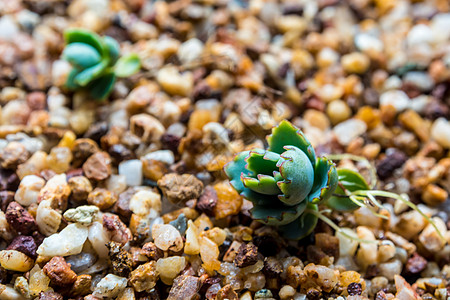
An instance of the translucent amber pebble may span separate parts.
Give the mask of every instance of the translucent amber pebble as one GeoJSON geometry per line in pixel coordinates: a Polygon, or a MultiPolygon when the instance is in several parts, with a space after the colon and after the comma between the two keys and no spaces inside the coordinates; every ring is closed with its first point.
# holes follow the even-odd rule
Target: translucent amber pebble
{"type": "Polygon", "coordinates": [[[218,259],[219,255],[219,250],[218,245],[208,238],[207,237],[200,234],[199,240],[200,250],[200,255],[203,262],[203,266],[207,272],[212,272],[220,269],[220,263],[218,259]]]}
{"type": "Polygon", "coordinates": [[[217,194],[218,199],[217,204],[214,209],[214,214],[216,219],[220,219],[224,218],[228,216],[237,214],[240,210],[243,202],[242,198],[231,185],[227,182],[220,182],[213,186],[217,194]]]}
{"type": "Polygon", "coordinates": [[[365,122],[369,130],[374,128],[381,123],[381,119],[379,111],[368,106],[362,106],[358,111],[356,117],[357,118],[365,122]]]}

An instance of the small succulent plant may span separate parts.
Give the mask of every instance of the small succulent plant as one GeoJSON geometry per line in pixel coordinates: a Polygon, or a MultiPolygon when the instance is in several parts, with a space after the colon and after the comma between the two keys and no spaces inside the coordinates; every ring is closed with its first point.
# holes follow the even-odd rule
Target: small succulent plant
{"type": "Polygon", "coordinates": [[[324,157],[316,157],[314,149],[302,132],[287,121],[283,121],[272,130],[272,134],[266,138],[269,146],[267,150],[258,149],[241,152],[229,163],[225,167],[225,172],[229,178],[232,186],[245,198],[253,202],[254,206],[251,211],[252,217],[268,225],[277,225],[285,237],[292,239],[299,239],[311,233],[317,222],[317,217],[310,211],[317,211],[319,203],[323,202],[330,198],[337,187],[338,181],[338,173],[333,162],[324,157]]]}
{"type": "Polygon", "coordinates": [[[268,150],[256,149],[238,153],[233,160],[223,168],[230,181],[231,185],[246,199],[253,203],[253,207],[250,212],[254,219],[268,225],[277,226],[284,238],[298,240],[310,234],[320,219],[345,236],[361,242],[369,242],[348,235],[343,231],[319,210],[319,204],[325,205],[332,210],[343,211],[350,211],[364,206],[370,209],[374,215],[385,218],[382,214],[377,213],[376,209],[385,209],[375,197],[385,197],[400,200],[419,213],[425,218],[437,229],[435,223],[404,196],[389,192],[370,189],[375,185],[376,177],[373,168],[366,159],[345,154],[316,157],[313,147],[300,130],[287,121],[283,121],[272,129],[272,134],[267,136],[268,150]],[[373,176],[370,186],[358,172],[348,169],[337,169],[334,163],[330,159],[336,160],[345,159],[350,159],[358,161],[365,161],[373,176]]]}
{"type": "Polygon", "coordinates": [[[120,57],[120,48],[118,42],[114,39],[108,36],[101,37],[95,33],[84,29],[67,29],[64,34],[66,46],[63,52],[62,57],[70,63],[72,67],[71,71],[66,82],[66,87],[71,90],[76,90],[83,89],[87,90],[92,98],[97,99],[104,99],[109,95],[113,88],[117,77],[127,77],[137,72],[141,66],[139,58],[136,54],[130,54],[120,57]]]}

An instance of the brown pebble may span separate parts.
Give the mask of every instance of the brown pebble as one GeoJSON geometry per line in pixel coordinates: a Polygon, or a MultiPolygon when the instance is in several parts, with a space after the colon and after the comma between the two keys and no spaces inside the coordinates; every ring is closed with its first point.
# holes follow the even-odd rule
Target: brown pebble
{"type": "Polygon", "coordinates": [[[114,212],[120,215],[121,218],[127,222],[131,219],[132,212],[129,207],[129,203],[133,195],[138,192],[142,188],[134,187],[130,187],[119,195],[118,199],[114,206],[114,212]]]}
{"type": "Polygon", "coordinates": [[[407,261],[406,265],[405,266],[405,271],[411,274],[417,274],[421,272],[426,268],[427,264],[427,260],[423,257],[418,254],[419,253],[414,253],[407,261]]]}
{"type": "Polygon", "coordinates": [[[218,199],[217,194],[214,188],[210,186],[207,186],[197,202],[196,207],[196,208],[202,212],[203,212],[209,216],[213,216],[214,214],[214,208],[217,204],[218,199]]]}
{"type": "Polygon", "coordinates": [[[181,138],[177,136],[165,133],[165,134],[162,135],[161,140],[162,145],[164,149],[166,149],[170,150],[175,153],[179,152],[178,151],[178,147],[180,143],[181,138]]]}
{"type": "Polygon", "coordinates": [[[306,250],[307,250],[307,257],[308,261],[309,261],[316,264],[325,264],[328,262],[329,258],[329,256],[319,248],[317,246],[313,245],[309,245],[306,250]]]}
{"type": "Polygon", "coordinates": [[[145,177],[153,181],[157,181],[163,177],[163,176],[169,172],[169,170],[165,163],[156,160],[150,159],[144,159],[146,158],[142,159],[143,165],[143,173],[145,177]]]}
{"type": "Polygon", "coordinates": [[[149,260],[153,260],[157,261],[159,259],[164,257],[164,252],[160,249],[152,242],[146,242],[142,247],[142,254],[149,258],[149,260]]]}
{"type": "Polygon", "coordinates": [[[231,286],[232,285],[225,285],[224,287],[219,290],[216,296],[216,300],[237,300],[239,299],[238,295],[233,289],[231,286]]]}
{"type": "Polygon", "coordinates": [[[36,254],[37,246],[35,240],[30,236],[26,236],[20,235],[15,238],[7,248],[7,250],[14,250],[19,251],[30,257],[34,259],[37,257],[37,252],[36,254]]]}
{"type": "Polygon", "coordinates": [[[175,204],[183,204],[192,199],[197,199],[201,194],[203,190],[203,183],[194,176],[195,175],[187,174],[180,175],[173,173],[166,175],[157,182],[158,186],[162,191],[169,201],[175,204]]]}
{"type": "Polygon", "coordinates": [[[240,268],[246,267],[254,264],[258,261],[257,254],[258,256],[258,251],[256,246],[252,244],[247,244],[243,243],[239,248],[238,252],[234,261],[235,265],[240,268]]]}
{"type": "Polygon", "coordinates": [[[322,251],[329,256],[331,256],[335,258],[336,261],[339,257],[339,239],[336,237],[332,235],[325,233],[319,233],[315,235],[315,245],[322,251]]]}
{"type": "Polygon", "coordinates": [[[97,187],[92,191],[89,194],[87,200],[88,204],[97,206],[100,210],[106,210],[113,206],[116,203],[117,199],[114,193],[106,189],[97,187]]]}
{"type": "Polygon", "coordinates": [[[67,171],[66,176],[67,176],[66,179],[68,180],[74,177],[79,176],[83,176],[83,172],[82,168],[76,168],[78,169],[74,169],[67,171]]]}
{"type": "Polygon", "coordinates": [[[105,152],[97,152],[89,157],[83,165],[83,170],[86,176],[90,179],[100,181],[106,179],[110,176],[111,172],[111,159],[109,155],[105,152]]]}
{"type": "Polygon", "coordinates": [[[40,292],[39,295],[38,300],[63,300],[63,296],[60,294],[56,292],[51,291],[47,291],[45,292],[40,292]]]}
{"type": "Polygon", "coordinates": [[[407,156],[401,151],[396,149],[390,149],[390,151],[388,150],[385,158],[378,162],[377,167],[377,175],[382,179],[386,179],[390,177],[396,169],[400,168],[406,161],[407,160],[407,156]]]}
{"type": "Polygon", "coordinates": [[[10,191],[0,191],[0,200],[1,210],[4,212],[6,212],[6,210],[9,204],[13,201],[14,201],[14,197],[15,193],[10,191]]]}
{"type": "Polygon", "coordinates": [[[314,288],[309,288],[306,294],[306,298],[309,300],[319,300],[321,295],[321,292],[318,290],[314,288]]]}
{"type": "Polygon", "coordinates": [[[86,138],[83,138],[75,140],[74,144],[72,148],[73,159],[72,163],[74,167],[78,167],[82,165],[89,157],[99,151],[99,148],[96,142],[90,139],[86,138]]]}
{"type": "Polygon", "coordinates": [[[108,130],[108,126],[107,122],[101,122],[91,125],[88,130],[84,135],[84,137],[95,141],[95,142],[99,143],[101,138],[107,134],[108,130]]]}
{"type": "Polygon", "coordinates": [[[67,263],[63,257],[59,256],[54,256],[43,268],[44,273],[49,277],[52,284],[59,286],[67,286],[72,284],[76,281],[77,277],[76,273],[70,269],[70,264],[67,263]]]}
{"type": "Polygon", "coordinates": [[[70,293],[69,293],[72,297],[75,296],[84,296],[90,293],[91,291],[91,286],[92,280],[91,275],[84,274],[82,275],[78,275],[76,280],[71,289],[70,293]]]}
{"type": "Polygon", "coordinates": [[[352,282],[354,283],[350,283],[347,288],[347,291],[350,296],[361,295],[362,291],[362,285],[360,283],[352,282]]]}
{"type": "Polygon", "coordinates": [[[29,156],[29,152],[28,152],[23,144],[18,142],[10,142],[7,146],[0,151],[0,167],[7,169],[16,169],[18,165],[23,163],[27,160],[29,156]]]}
{"type": "Polygon", "coordinates": [[[6,215],[6,219],[9,224],[13,229],[20,234],[27,235],[37,230],[38,228],[35,220],[28,211],[23,208],[19,203],[15,202],[11,202],[8,206],[5,215],[6,215]]]}
{"type": "Polygon", "coordinates": [[[266,259],[265,257],[263,272],[267,277],[272,278],[277,278],[283,271],[283,266],[279,260],[274,257],[267,257],[266,259]]]}
{"type": "Polygon", "coordinates": [[[11,170],[5,169],[0,168],[0,189],[1,191],[5,190],[12,191],[16,191],[20,183],[20,179],[19,178],[15,172],[11,170]]]}
{"type": "Polygon", "coordinates": [[[200,298],[198,294],[200,287],[200,282],[199,277],[182,275],[175,278],[171,289],[169,293],[168,300],[195,300],[200,298]]]}
{"type": "Polygon", "coordinates": [[[448,196],[448,192],[440,187],[434,184],[428,184],[424,190],[422,194],[422,200],[427,204],[431,206],[436,206],[443,203],[447,200],[448,196]]]}
{"type": "Polygon", "coordinates": [[[375,300],[384,300],[388,299],[386,293],[384,291],[381,291],[377,292],[377,293],[375,297],[375,300]]]}
{"type": "Polygon", "coordinates": [[[134,158],[134,153],[122,144],[113,144],[108,150],[108,152],[112,159],[115,165],[117,165],[121,162],[126,160],[130,160],[134,158]]]}
{"type": "Polygon", "coordinates": [[[109,250],[109,256],[113,269],[114,274],[121,276],[127,276],[131,272],[132,268],[132,258],[130,253],[123,249],[120,243],[114,242],[108,242],[107,246],[109,250]]]}
{"type": "Polygon", "coordinates": [[[109,213],[105,213],[103,216],[103,227],[111,233],[111,240],[115,242],[120,243],[124,245],[129,241],[131,240],[132,236],[130,229],[123,223],[117,215],[114,215],[109,213]]]}
{"type": "Polygon", "coordinates": [[[156,268],[156,261],[152,261],[139,266],[133,271],[131,272],[129,280],[130,285],[138,292],[149,291],[154,288],[158,279],[159,274],[156,268]]]}
{"type": "Polygon", "coordinates": [[[82,176],[77,176],[70,178],[68,181],[69,186],[71,190],[71,198],[77,202],[86,201],[89,195],[92,191],[92,186],[90,182],[86,177],[82,176]]]}
{"type": "Polygon", "coordinates": [[[32,92],[27,95],[26,100],[28,105],[33,111],[40,110],[44,110],[46,106],[46,94],[42,92],[36,91],[37,92],[32,92]]]}
{"type": "Polygon", "coordinates": [[[39,174],[39,176],[43,178],[46,181],[50,180],[52,177],[56,175],[56,172],[52,171],[54,170],[47,169],[46,170],[42,170],[39,174]]]}

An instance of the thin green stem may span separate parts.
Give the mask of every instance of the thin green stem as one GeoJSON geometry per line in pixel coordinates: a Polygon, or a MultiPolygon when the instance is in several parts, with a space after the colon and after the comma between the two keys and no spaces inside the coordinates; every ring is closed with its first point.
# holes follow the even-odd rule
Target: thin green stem
{"type": "Polygon", "coordinates": [[[402,196],[395,193],[385,191],[375,190],[358,190],[360,191],[355,191],[351,193],[354,195],[368,196],[368,195],[385,197],[388,198],[392,198],[401,201],[407,205],[411,208],[420,213],[434,228],[440,237],[443,241],[447,241],[446,240],[439,229],[437,227],[434,221],[424,213],[413,203],[402,196]]]}
{"type": "Polygon", "coordinates": [[[369,171],[370,175],[370,186],[369,184],[370,189],[374,188],[377,182],[377,179],[376,170],[372,164],[371,164],[367,158],[361,156],[345,153],[347,154],[328,154],[325,156],[329,159],[334,160],[342,160],[347,159],[355,161],[361,162],[366,166],[369,171]]]}
{"type": "Polygon", "coordinates": [[[314,210],[310,209],[306,209],[304,213],[307,213],[311,214],[315,216],[324,222],[331,227],[337,232],[349,239],[354,240],[361,243],[380,243],[376,240],[367,240],[358,238],[354,236],[352,236],[348,234],[344,231],[336,224],[330,219],[324,215],[319,211],[314,210]]]}
{"type": "Polygon", "coordinates": [[[376,199],[372,194],[368,194],[367,197],[370,199],[371,203],[381,209],[385,209],[384,208],[381,203],[377,200],[376,199]]]}

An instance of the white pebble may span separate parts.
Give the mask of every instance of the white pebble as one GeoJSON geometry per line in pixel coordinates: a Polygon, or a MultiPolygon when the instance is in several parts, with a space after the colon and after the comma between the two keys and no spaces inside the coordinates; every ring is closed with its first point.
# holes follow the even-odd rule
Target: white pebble
{"type": "Polygon", "coordinates": [[[146,160],[154,160],[162,162],[169,165],[173,164],[175,161],[174,155],[172,151],[168,150],[159,150],[146,154],[143,158],[146,160]]]}
{"type": "Polygon", "coordinates": [[[44,256],[65,256],[79,254],[82,250],[84,243],[88,236],[88,228],[77,223],[73,223],[75,224],[70,224],[61,231],[60,233],[54,234],[44,239],[43,243],[39,247],[37,251],[38,254],[44,256]]]}
{"type": "Polygon", "coordinates": [[[172,284],[174,278],[186,267],[186,262],[187,264],[185,257],[177,256],[174,256],[166,258],[162,258],[158,260],[156,266],[156,270],[160,273],[160,277],[163,282],[168,285],[172,284]]]}
{"type": "Polygon", "coordinates": [[[52,79],[53,85],[59,87],[63,86],[66,82],[69,74],[72,68],[69,62],[68,62],[64,60],[57,60],[53,62],[52,67],[52,79]]]}
{"type": "Polygon", "coordinates": [[[108,274],[102,279],[97,284],[94,290],[93,295],[95,297],[102,298],[106,298],[110,299],[115,298],[126,288],[128,280],[126,278],[118,276],[112,274],[108,274]]]}
{"type": "Polygon", "coordinates": [[[402,86],[402,81],[399,76],[393,75],[389,77],[388,77],[384,83],[383,86],[383,88],[385,91],[390,90],[400,89],[402,86]]]}
{"type": "Polygon", "coordinates": [[[19,29],[17,25],[14,21],[12,17],[9,15],[4,15],[4,16],[0,18],[0,40],[8,41],[12,41],[17,35],[19,33],[19,29]]]}
{"type": "Polygon", "coordinates": [[[109,235],[106,231],[101,223],[97,222],[93,222],[93,223],[89,228],[88,237],[89,241],[99,257],[104,258],[108,257],[108,249],[105,245],[110,241],[110,237],[109,235]]]}
{"type": "Polygon", "coordinates": [[[289,285],[286,285],[282,287],[279,292],[279,295],[281,299],[293,299],[291,298],[295,295],[296,291],[293,287],[289,285]]]}
{"type": "Polygon", "coordinates": [[[35,175],[29,175],[24,177],[21,181],[18,189],[14,197],[15,201],[24,206],[28,206],[33,203],[37,203],[38,198],[40,190],[44,187],[45,183],[44,179],[35,175]]]}
{"type": "Polygon", "coordinates": [[[199,58],[202,53],[204,48],[203,43],[199,40],[195,38],[192,38],[181,44],[178,50],[177,55],[181,62],[184,64],[191,62],[199,58]]]}
{"type": "Polygon", "coordinates": [[[116,175],[112,174],[106,181],[106,188],[111,191],[117,194],[119,194],[126,190],[127,187],[126,178],[124,175],[116,175]]]}
{"type": "Polygon", "coordinates": [[[439,119],[435,120],[432,126],[431,131],[431,137],[439,144],[443,147],[449,149],[450,147],[450,123],[444,118],[437,118],[439,119]]]}
{"type": "Polygon", "coordinates": [[[441,13],[435,15],[432,20],[430,26],[434,34],[435,41],[438,42],[445,42],[449,40],[450,38],[450,13],[441,13]]]}
{"type": "Polygon", "coordinates": [[[166,92],[172,95],[188,96],[191,92],[194,84],[194,80],[193,76],[191,72],[186,72],[181,74],[176,67],[172,66],[168,66],[159,70],[156,78],[158,83],[166,92]]]}
{"type": "Polygon", "coordinates": [[[392,90],[390,91],[384,92],[384,93],[380,95],[380,105],[392,105],[396,110],[398,112],[402,111],[408,108],[410,104],[410,100],[408,96],[402,91],[398,90],[392,90]]]}
{"type": "Polygon", "coordinates": [[[412,72],[407,72],[403,78],[404,83],[408,83],[413,85],[418,88],[422,91],[427,91],[431,90],[434,86],[435,84],[434,80],[430,77],[430,75],[425,72],[414,71],[412,72]]]}
{"type": "Polygon", "coordinates": [[[119,164],[118,168],[119,174],[125,176],[126,180],[126,184],[129,186],[137,186],[142,185],[143,175],[142,168],[142,164],[141,160],[135,159],[133,160],[123,161],[123,162],[119,164]]]}
{"type": "Polygon", "coordinates": [[[155,245],[160,249],[165,251],[170,250],[176,252],[180,251],[183,247],[183,241],[181,237],[180,232],[173,226],[169,224],[159,225],[161,224],[156,224],[152,226],[152,236],[154,240],[155,245]]]}
{"type": "Polygon", "coordinates": [[[418,24],[413,27],[409,32],[407,36],[407,42],[408,46],[412,47],[418,45],[428,44],[433,42],[433,32],[430,28],[430,27],[424,24],[418,24]]]}
{"type": "Polygon", "coordinates": [[[382,42],[378,38],[366,33],[360,33],[362,34],[357,34],[355,37],[355,44],[358,49],[364,52],[368,51],[372,51],[379,52],[383,51],[384,46],[382,42]]]}
{"type": "Polygon", "coordinates": [[[57,211],[51,207],[51,200],[42,200],[39,204],[36,214],[36,222],[41,233],[46,236],[50,236],[55,233],[56,233],[59,228],[61,221],[61,214],[57,211]]]}
{"type": "Polygon", "coordinates": [[[152,219],[158,217],[161,212],[161,208],[162,206],[161,201],[161,197],[159,193],[156,193],[150,190],[142,190],[133,195],[129,203],[129,207],[131,211],[136,214],[142,216],[146,216],[152,219]]]}
{"type": "Polygon", "coordinates": [[[353,140],[362,134],[366,131],[367,127],[366,123],[360,120],[356,119],[350,119],[337,125],[333,128],[333,132],[340,144],[345,146],[349,144],[353,140]]]}
{"type": "Polygon", "coordinates": [[[430,104],[432,100],[430,96],[426,95],[419,95],[419,96],[412,99],[411,98],[410,107],[411,109],[419,113],[420,114],[425,112],[426,107],[430,104]]]}

